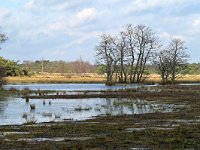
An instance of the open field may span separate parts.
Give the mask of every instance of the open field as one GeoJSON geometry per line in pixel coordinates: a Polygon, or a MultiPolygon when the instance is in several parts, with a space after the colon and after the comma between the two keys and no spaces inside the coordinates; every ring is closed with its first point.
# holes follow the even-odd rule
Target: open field
{"type": "Polygon", "coordinates": [[[5,78],[8,83],[101,83],[105,82],[105,77],[104,75],[90,74],[85,74],[79,75],[73,74],[69,74],[51,73],[46,73],[42,74],[39,74],[28,77],[9,77],[5,78]]]}
{"type": "MultiPolygon", "coordinates": [[[[79,75],[73,74],[69,74],[51,73],[53,74],[47,73],[42,73],[44,74],[39,74],[28,77],[9,77],[5,78],[8,83],[105,83],[106,79],[106,76],[104,75],[100,75],[92,73],[88,73],[79,75]]],[[[200,82],[200,75],[180,75],[177,79],[178,82],[190,83],[196,82],[200,82]]],[[[159,75],[157,74],[153,74],[146,76],[145,82],[161,82],[161,79],[159,75]]]]}

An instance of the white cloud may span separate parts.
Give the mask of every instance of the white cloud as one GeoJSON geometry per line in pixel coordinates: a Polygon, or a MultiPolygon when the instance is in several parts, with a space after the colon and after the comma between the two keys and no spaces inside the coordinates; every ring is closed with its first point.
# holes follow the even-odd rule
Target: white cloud
{"type": "Polygon", "coordinates": [[[126,8],[122,10],[122,12],[127,13],[135,12],[138,11],[142,11],[146,10],[160,7],[165,8],[169,7],[170,6],[177,5],[185,2],[187,0],[132,0],[134,1],[130,2],[129,6],[126,8]]]}
{"type": "Polygon", "coordinates": [[[95,18],[96,14],[96,9],[92,8],[86,8],[82,10],[75,14],[72,14],[68,16],[62,15],[64,16],[61,16],[52,23],[49,24],[48,27],[49,32],[58,32],[63,31],[67,33],[68,34],[72,32],[74,30],[79,31],[77,30],[82,29],[86,27],[86,26],[88,27],[90,23],[89,22],[93,20],[95,18]]]}
{"type": "Polygon", "coordinates": [[[169,40],[171,37],[170,33],[166,32],[162,32],[158,34],[159,35],[157,36],[163,40],[169,40]]]}
{"type": "Polygon", "coordinates": [[[176,38],[184,40],[187,39],[182,35],[174,35],[176,34],[173,35],[167,32],[162,32],[158,34],[158,37],[161,38],[162,42],[163,41],[169,42],[171,39],[176,38]]]}
{"type": "MultiPolygon", "coordinates": [[[[130,0],[106,0],[108,1],[100,0],[66,0],[11,0],[10,5],[14,4],[11,9],[7,8],[0,8],[0,25],[7,34],[8,32],[9,38],[8,45],[16,45],[16,41],[19,46],[15,48],[11,46],[6,50],[4,56],[14,57],[16,59],[13,55],[12,51],[21,52],[22,55],[25,49],[38,49],[38,51],[47,50],[52,52],[47,55],[53,55],[54,49],[56,54],[66,55],[61,51],[67,51],[67,54],[74,55],[81,49],[87,49],[90,55],[94,47],[98,41],[98,36],[102,33],[117,33],[123,25],[130,23],[134,25],[140,24],[144,24],[152,28],[155,33],[158,33],[160,38],[167,41],[174,37],[180,37],[186,39],[186,41],[191,43],[195,41],[198,41],[200,33],[200,10],[190,10],[200,0],[130,0]],[[187,7],[186,12],[181,9],[187,7]],[[16,4],[17,6],[14,10],[13,7],[16,4]],[[22,6],[22,1],[24,1],[24,5],[22,6]],[[20,2],[20,6],[16,3],[20,2]],[[23,46],[23,50],[19,48],[23,46]]],[[[89,59],[92,55],[88,56],[89,59]]]]}
{"type": "Polygon", "coordinates": [[[71,0],[66,0],[68,1],[64,0],[30,0],[24,5],[24,9],[35,11],[43,10],[47,10],[47,9],[52,11],[56,11],[60,12],[69,10],[69,9],[81,6],[83,4],[83,0],[75,0],[77,1],[71,0]]]}
{"type": "Polygon", "coordinates": [[[52,6],[52,10],[53,9],[57,11],[65,11],[71,9],[69,8],[74,8],[81,5],[81,1],[65,1],[64,3],[60,3],[59,5],[59,3],[56,5],[52,6]]]}
{"type": "Polygon", "coordinates": [[[28,1],[24,6],[25,9],[30,10],[35,8],[35,2],[32,0],[30,1],[28,1]]]}
{"type": "Polygon", "coordinates": [[[69,21],[70,28],[71,27],[73,28],[79,26],[84,23],[90,21],[95,18],[96,14],[96,9],[94,8],[85,8],[79,12],[74,16],[73,15],[69,21]]]}
{"type": "Polygon", "coordinates": [[[199,19],[195,19],[192,23],[192,26],[196,28],[200,28],[200,18],[197,18],[199,19]]]}
{"type": "Polygon", "coordinates": [[[10,12],[9,11],[8,9],[2,8],[0,6],[0,22],[2,18],[3,19],[7,16],[8,16],[10,12]]]}
{"type": "Polygon", "coordinates": [[[90,19],[94,18],[96,14],[96,10],[93,8],[86,8],[77,13],[76,17],[79,19],[83,20],[90,19]]]}
{"type": "Polygon", "coordinates": [[[66,23],[63,21],[57,21],[59,22],[52,23],[48,25],[48,29],[51,31],[60,31],[65,29],[66,27],[66,23]]]}

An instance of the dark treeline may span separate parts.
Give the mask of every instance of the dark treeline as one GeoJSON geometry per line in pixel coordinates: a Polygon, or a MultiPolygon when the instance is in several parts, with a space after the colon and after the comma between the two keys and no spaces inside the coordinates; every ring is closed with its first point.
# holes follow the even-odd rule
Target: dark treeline
{"type": "Polygon", "coordinates": [[[5,76],[26,76],[28,75],[28,71],[19,65],[18,61],[14,61],[8,60],[2,57],[0,57],[0,67],[2,70],[2,74],[5,76]]]}
{"type": "MultiPolygon", "coordinates": [[[[79,74],[84,73],[92,73],[105,74],[106,72],[106,66],[104,65],[95,65],[81,59],[74,61],[70,62],[62,61],[63,60],[57,61],[44,60],[30,61],[24,61],[20,64],[19,61],[13,61],[5,59],[1,57],[0,58],[0,68],[4,68],[4,71],[1,71],[1,73],[4,72],[4,76],[24,76],[31,75],[35,73],[47,72],[50,73],[75,73],[79,74]]],[[[200,74],[200,63],[196,63],[188,64],[190,63],[183,65],[179,73],[182,74],[200,74]]],[[[153,64],[147,64],[144,73],[144,75],[155,74],[159,73],[159,71],[157,65],[153,64]]]]}
{"type": "Polygon", "coordinates": [[[105,34],[101,35],[99,44],[96,49],[97,62],[106,66],[107,79],[107,83],[111,83],[115,82],[122,83],[136,83],[143,82],[145,78],[144,75],[148,64],[155,65],[162,78],[162,82],[174,82],[179,72],[183,66],[187,66],[187,60],[189,56],[187,55],[186,50],[187,48],[184,46],[185,42],[178,38],[172,38],[168,45],[164,46],[161,44],[160,40],[152,30],[152,29],[144,25],[139,25],[134,27],[130,24],[125,26],[124,26],[122,31],[121,31],[116,35],[105,34]]]}
{"type": "Polygon", "coordinates": [[[198,74],[200,74],[200,63],[191,63],[193,64],[189,64],[185,65],[183,69],[181,71],[180,69],[180,74],[195,74],[193,75],[198,74]]]}
{"type": "Polygon", "coordinates": [[[60,60],[61,61],[52,61],[46,60],[28,61],[23,61],[23,64],[22,62],[21,67],[27,70],[28,70],[29,73],[37,73],[41,72],[56,73],[93,73],[94,71],[95,66],[91,65],[88,61],[85,61],[80,58],[81,59],[75,60],[77,61],[68,62],[60,60]]]}
{"type": "MultiPolygon", "coordinates": [[[[33,61],[25,61],[22,63],[5,59],[1,57],[0,58],[0,75],[1,77],[12,76],[25,76],[39,73],[43,72],[54,73],[75,73],[79,74],[84,73],[92,73],[105,74],[106,72],[106,66],[104,65],[93,65],[87,62],[81,61],[66,62],[64,61],[48,61],[50,60],[37,61],[31,62],[33,61]],[[43,63],[43,68],[42,66],[43,63]]],[[[178,72],[181,74],[200,74],[200,63],[193,63],[191,64],[186,64],[182,66],[181,67],[181,68],[178,72]]],[[[144,75],[155,74],[160,73],[157,65],[153,64],[149,64],[145,66],[144,75]]]]}

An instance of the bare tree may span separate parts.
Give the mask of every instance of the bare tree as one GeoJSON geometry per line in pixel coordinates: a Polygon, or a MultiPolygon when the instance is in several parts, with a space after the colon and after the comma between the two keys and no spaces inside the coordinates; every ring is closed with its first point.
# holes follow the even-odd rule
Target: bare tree
{"type": "Polygon", "coordinates": [[[73,67],[76,73],[78,74],[82,74],[83,73],[84,74],[90,72],[91,72],[92,68],[92,66],[88,61],[84,61],[81,57],[79,59],[73,62],[74,67],[73,65],[73,67]]]}
{"type": "Polygon", "coordinates": [[[154,59],[154,63],[158,66],[159,73],[161,74],[163,84],[164,83],[168,83],[169,81],[173,83],[174,83],[178,75],[178,71],[181,66],[186,64],[189,56],[187,55],[186,50],[187,49],[184,45],[185,42],[183,40],[176,38],[175,38],[170,41],[169,45],[159,52],[157,52],[154,59]]]}
{"type": "Polygon", "coordinates": [[[136,50],[135,46],[134,31],[134,30],[131,24],[129,24],[125,26],[124,29],[125,31],[124,32],[126,36],[127,47],[128,53],[129,58],[127,60],[130,67],[130,72],[129,74],[130,78],[130,82],[133,82],[133,73],[134,69],[135,55],[136,50]]]}
{"type": "Polygon", "coordinates": [[[118,36],[112,37],[109,35],[105,35],[105,34],[101,36],[101,41],[98,47],[97,48],[97,52],[98,60],[103,60],[107,67],[107,81],[109,81],[110,82],[114,73],[117,77],[115,78],[119,78],[118,82],[140,82],[143,80],[143,76],[146,66],[146,65],[150,59],[153,55],[154,51],[158,49],[159,47],[158,40],[157,38],[150,28],[143,25],[139,25],[133,28],[130,24],[125,26],[118,36]],[[129,76],[129,81],[128,79],[129,76]]]}
{"type": "Polygon", "coordinates": [[[101,36],[101,40],[99,44],[96,49],[97,51],[96,55],[97,57],[97,61],[98,63],[102,63],[106,65],[107,81],[107,83],[111,83],[112,82],[112,78],[114,73],[116,69],[117,62],[119,61],[119,57],[117,52],[116,51],[114,44],[113,46],[113,42],[114,38],[113,37],[109,35],[104,34],[102,35],[101,36]]]}
{"type": "Polygon", "coordinates": [[[187,58],[188,60],[189,55],[187,55],[186,51],[187,47],[184,46],[185,42],[182,40],[178,38],[173,38],[175,39],[172,39],[169,45],[169,47],[168,47],[171,54],[171,62],[170,66],[171,72],[171,79],[172,83],[174,83],[177,77],[177,71],[178,71],[177,69],[183,64],[187,63],[187,58]]]}
{"type": "Polygon", "coordinates": [[[164,49],[162,49],[162,50],[156,53],[155,52],[155,56],[153,60],[154,64],[156,64],[158,67],[158,69],[162,79],[162,83],[168,83],[170,74],[170,66],[171,62],[170,57],[171,59],[170,52],[171,51],[164,49]]]}
{"type": "Polygon", "coordinates": [[[118,61],[119,68],[118,66],[119,70],[119,82],[123,83],[124,81],[126,84],[127,80],[128,72],[129,67],[127,63],[128,56],[128,52],[126,38],[127,38],[125,32],[120,32],[119,36],[114,39],[116,40],[113,40],[113,42],[115,46],[116,51],[119,55],[119,63],[118,61]]]}
{"type": "Polygon", "coordinates": [[[134,28],[134,29],[135,49],[136,47],[137,53],[137,60],[134,72],[134,75],[133,82],[141,82],[142,80],[142,79],[146,65],[146,64],[150,59],[153,55],[153,54],[159,47],[158,40],[155,35],[150,28],[143,25],[139,25],[134,28]]]}

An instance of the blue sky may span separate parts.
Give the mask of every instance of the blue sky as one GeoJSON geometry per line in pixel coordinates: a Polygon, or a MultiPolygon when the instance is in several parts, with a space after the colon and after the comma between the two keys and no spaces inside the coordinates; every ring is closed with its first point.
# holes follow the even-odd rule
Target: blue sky
{"type": "Polygon", "coordinates": [[[2,56],[12,60],[37,60],[41,59],[60,60],[70,61],[75,60],[81,57],[93,63],[95,62],[95,47],[98,43],[99,37],[97,37],[103,33],[118,33],[123,25],[130,24],[136,25],[143,24],[152,28],[153,30],[162,41],[168,41],[173,37],[179,37],[186,41],[186,45],[188,48],[188,53],[191,55],[190,62],[200,62],[200,1],[198,0],[116,0],[0,0],[0,20],[1,32],[7,33],[9,39],[5,44],[1,45],[2,49],[0,52],[0,56],[2,56]]]}

